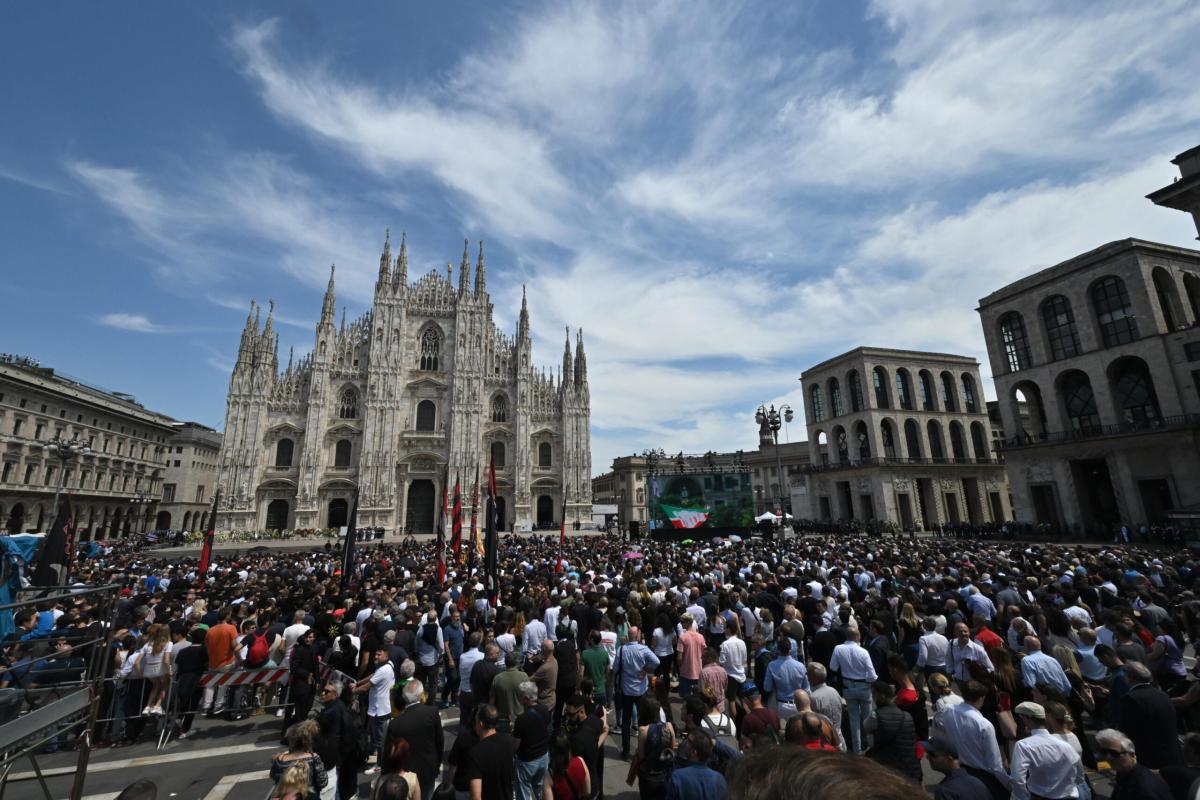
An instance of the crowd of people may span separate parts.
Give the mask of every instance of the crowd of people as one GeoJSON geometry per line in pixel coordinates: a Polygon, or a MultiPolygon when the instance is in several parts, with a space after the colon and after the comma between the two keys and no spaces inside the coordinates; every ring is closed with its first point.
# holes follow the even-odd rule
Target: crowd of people
{"type": "MultiPolygon", "coordinates": [[[[163,709],[185,739],[197,714],[247,714],[262,705],[283,716],[283,749],[270,765],[278,798],[372,798],[488,800],[597,800],[604,795],[605,754],[627,761],[623,778],[644,800],[790,797],[924,797],[930,771],[943,777],[930,788],[936,798],[1089,798],[1098,769],[1114,779],[1113,798],[1187,798],[1200,774],[1199,677],[1186,666],[1184,651],[1200,632],[1196,564],[1186,552],[1023,542],[851,534],[768,541],[627,544],[597,536],[569,537],[560,555],[558,537],[508,536],[499,545],[496,602],[488,603],[480,564],[451,562],[441,584],[431,541],[364,547],[346,576],[337,552],[258,551],[217,557],[207,575],[197,576],[195,562],[130,549],[83,559],[75,575],[80,582],[125,585],[109,650],[98,740],[117,746],[135,740],[163,709]],[[258,668],[286,668],[287,682],[260,688],[199,687],[203,673],[258,668]]],[[[0,688],[37,681],[38,650],[75,630],[103,624],[87,598],[17,616],[18,633],[6,647],[0,688]]]]}

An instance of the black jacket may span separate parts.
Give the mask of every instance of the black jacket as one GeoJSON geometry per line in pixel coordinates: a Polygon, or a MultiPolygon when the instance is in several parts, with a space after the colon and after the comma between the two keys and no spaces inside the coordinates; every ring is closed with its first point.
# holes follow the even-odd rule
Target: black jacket
{"type": "Polygon", "coordinates": [[[435,786],[444,753],[444,737],[439,712],[435,707],[425,704],[416,704],[405,707],[401,714],[388,724],[385,748],[386,753],[393,738],[402,737],[409,742],[408,769],[416,773],[422,787],[435,786]]]}
{"type": "Polygon", "coordinates": [[[891,768],[919,782],[922,780],[922,771],[920,762],[916,759],[916,738],[915,729],[911,716],[893,704],[879,706],[875,713],[877,724],[874,737],[874,744],[867,753],[868,757],[883,765],[891,768]]]}
{"type": "Polygon", "coordinates": [[[1119,723],[1119,728],[1133,741],[1139,764],[1153,770],[1184,763],[1177,733],[1175,708],[1169,696],[1161,690],[1149,684],[1140,684],[1131,688],[1121,701],[1119,723]]]}

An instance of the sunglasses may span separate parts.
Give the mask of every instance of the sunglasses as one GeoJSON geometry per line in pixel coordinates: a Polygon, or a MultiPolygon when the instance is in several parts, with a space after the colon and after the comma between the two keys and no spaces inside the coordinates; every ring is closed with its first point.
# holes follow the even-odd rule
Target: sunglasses
{"type": "Polygon", "coordinates": [[[1121,750],[1114,750],[1106,748],[1099,748],[1098,751],[1101,755],[1114,757],[1118,757],[1122,755],[1127,754],[1127,751],[1121,750]]]}

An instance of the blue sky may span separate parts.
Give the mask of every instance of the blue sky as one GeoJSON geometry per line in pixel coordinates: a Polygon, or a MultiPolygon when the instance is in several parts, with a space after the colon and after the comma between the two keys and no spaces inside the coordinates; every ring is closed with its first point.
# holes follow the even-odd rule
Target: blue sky
{"type": "Polygon", "coordinates": [[[558,364],[564,324],[585,329],[593,400],[593,467],[600,473],[614,456],[653,446],[692,452],[755,447],[754,409],[761,401],[801,405],[797,377],[805,367],[860,344],[951,351],[985,359],[975,302],[1012,279],[1114,239],[1132,235],[1192,247],[1195,233],[1186,215],[1155,208],[1143,196],[1176,175],[1168,158],[1200,142],[1200,7],[1193,3],[879,1],[867,3],[510,3],[8,4],[0,13],[0,230],[7,295],[3,351],[23,353],[176,417],[221,426],[228,374],[250,298],[276,300],[282,350],[309,351],[329,263],[337,262],[339,299],[353,317],[367,309],[385,227],[408,231],[411,276],[459,259],[462,238],[484,239],[498,325],[513,328],[523,282],[527,285],[539,362],[558,364]]]}

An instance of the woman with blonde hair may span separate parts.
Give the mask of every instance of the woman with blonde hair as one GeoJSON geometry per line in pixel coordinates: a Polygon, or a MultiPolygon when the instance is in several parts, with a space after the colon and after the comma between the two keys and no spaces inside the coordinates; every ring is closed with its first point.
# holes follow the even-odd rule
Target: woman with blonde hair
{"type": "Polygon", "coordinates": [[[141,713],[145,715],[163,715],[162,704],[167,694],[170,685],[171,665],[170,632],[168,626],[160,624],[150,626],[147,636],[147,643],[141,648],[141,656],[137,664],[136,669],[140,676],[148,681],[151,689],[146,706],[141,713]]]}
{"type": "Polygon", "coordinates": [[[268,800],[306,800],[309,796],[309,771],[306,766],[298,764],[286,769],[269,796],[268,800]]]}
{"type": "MultiPolygon", "coordinates": [[[[299,769],[304,775],[305,793],[294,795],[302,800],[319,800],[321,791],[326,786],[328,779],[320,756],[314,751],[315,743],[320,728],[316,721],[307,719],[288,728],[286,734],[289,749],[279,753],[273,758],[269,774],[271,779],[277,783],[277,791],[280,784],[295,770],[299,769]]],[[[286,794],[282,797],[294,796],[286,794]]]]}

